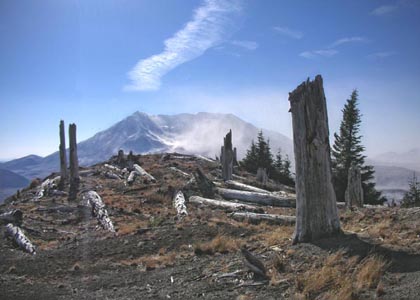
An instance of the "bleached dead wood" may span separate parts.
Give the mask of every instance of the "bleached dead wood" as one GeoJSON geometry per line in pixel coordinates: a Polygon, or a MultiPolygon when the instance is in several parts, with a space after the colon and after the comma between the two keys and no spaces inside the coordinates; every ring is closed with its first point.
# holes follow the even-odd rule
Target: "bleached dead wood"
{"type": "Polygon", "coordinates": [[[265,205],[281,207],[295,207],[296,203],[296,199],[291,197],[282,197],[271,194],[251,192],[245,191],[240,191],[231,189],[217,188],[218,193],[224,198],[233,200],[234,199],[246,202],[254,203],[262,205],[265,205]]]}
{"type": "Polygon", "coordinates": [[[16,224],[20,225],[22,223],[22,219],[23,215],[22,211],[18,209],[13,209],[11,210],[0,214],[0,221],[5,224],[10,223],[16,224]]]}
{"type": "Polygon", "coordinates": [[[121,179],[118,175],[110,171],[106,171],[108,172],[104,172],[106,173],[104,174],[106,178],[110,179],[119,180],[121,179]]]}
{"type": "Polygon", "coordinates": [[[336,202],[337,208],[345,208],[346,207],[346,203],[344,202],[336,202]]]}
{"type": "Polygon", "coordinates": [[[75,200],[77,197],[77,192],[78,194],[80,180],[79,173],[79,167],[77,151],[76,130],[76,124],[70,124],[69,127],[69,134],[70,168],[70,184],[68,200],[75,200]]]}
{"type": "Polygon", "coordinates": [[[270,192],[266,190],[262,189],[249,185],[241,183],[236,181],[230,180],[229,180],[225,182],[228,187],[233,189],[237,189],[246,191],[262,193],[270,194],[270,192]]]}
{"type": "Polygon", "coordinates": [[[348,179],[347,188],[345,192],[345,201],[347,206],[350,207],[354,206],[359,207],[363,207],[363,192],[361,176],[360,168],[355,165],[352,164],[348,172],[348,179]]]}
{"type": "Polygon", "coordinates": [[[80,170],[79,172],[79,176],[82,177],[87,177],[91,176],[95,174],[97,174],[98,171],[97,171],[93,169],[88,169],[84,170],[80,170]]]}
{"type": "Polygon", "coordinates": [[[189,203],[191,203],[219,208],[225,209],[229,211],[243,211],[262,212],[262,208],[246,204],[241,203],[237,203],[229,201],[221,200],[210,199],[197,196],[191,196],[189,199],[189,203]]]}
{"type": "Polygon", "coordinates": [[[194,154],[195,157],[209,162],[213,162],[211,163],[215,162],[215,160],[210,158],[206,157],[205,156],[196,154],[195,156],[194,154]]]}
{"type": "Polygon", "coordinates": [[[137,174],[137,172],[135,171],[131,171],[127,179],[127,184],[131,185],[134,181],[137,174]]]}
{"type": "Polygon", "coordinates": [[[189,178],[193,176],[192,175],[185,172],[175,167],[169,167],[169,169],[178,173],[184,176],[189,178]]]}
{"type": "Polygon", "coordinates": [[[50,190],[57,189],[58,185],[58,184],[60,181],[60,176],[58,176],[52,179],[47,179],[44,181],[42,183],[39,187],[37,192],[36,199],[39,199],[48,194],[50,190]]]}
{"type": "Polygon", "coordinates": [[[183,193],[181,192],[183,191],[178,191],[175,195],[174,199],[173,200],[173,204],[177,212],[178,217],[181,219],[186,216],[188,215],[187,210],[187,208],[185,204],[185,198],[183,193]]]}
{"type": "Polygon", "coordinates": [[[101,225],[104,229],[113,232],[115,232],[115,230],[112,222],[108,215],[105,205],[102,200],[100,196],[94,191],[89,191],[83,194],[84,201],[85,200],[91,206],[92,210],[92,214],[97,218],[101,225]]]}
{"type": "Polygon", "coordinates": [[[256,180],[264,185],[266,185],[268,182],[268,177],[266,168],[258,168],[256,178],[256,180]]]}
{"type": "Polygon", "coordinates": [[[232,178],[233,170],[233,163],[234,155],[232,147],[232,131],[230,130],[226,135],[224,138],[224,144],[221,148],[221,155],[220,160],[221,158],[222,172],[222,177],[224,181],[233,179],[232,178]]]}
{"type": "Polygon", "coordinates": [[[313,82],[308,80],[297,87],[289,96],[293,127],[293,137],[296,166],[296,185],[297,201],[296,214],[297,218],[295,231],[293,239],[293,243],[312,241],[324,237],[328,237],[341,231],[336,202],[336,198],[332,183],[331,163],[327,109],[322,77],[318,74],[313,82]]]}
{"type": "Polygon", "coordinates": [[[35,247],[25,235],[22,230],[18,227],[14,225],[10,223],[6,225],[6,232],[10,237],[14,239],[14,240],[19,246],[21,248],[27,252],[31,254],[35,255],[36,253],[35,247]]]}
{"type": "Polygon", "coordinates": [[[67,180],[67,155],[66,151],[65,134],[64,121],[62,120],[60,121],[59,130],[60,143],[59,145],[60,165],[60,176],[59,189],[63,191],[65,184],[67,180]]]}
{"type": "Polygon", "coordinates": [[[135,170],[138,174],[138,175],[143,176],[144,176],[150,180],[151,181],[156,182],[156,180],[152,175],[147,172],[141,167],[137,164],[134,164],[133,166],[135,170]]]}
{"type": "Polygon", "coordinates": [[[263,214],[248,212],[235,212],[230,215],[231,219],[232,218],[239,221],[249,220],[252,223],[258,223],[262,221],[265,221],[272,224],[283,225],[290,225],[295,223],[297,217],[293,216],[278,215],[270,214],[263,214]]]}
{"type": "Polygon", "coordinates": [[[112,171],[119,173],[122,171],[121,169],[115,166],[108,164],[104,164],[104,167],[107,168],[112,171]]]}

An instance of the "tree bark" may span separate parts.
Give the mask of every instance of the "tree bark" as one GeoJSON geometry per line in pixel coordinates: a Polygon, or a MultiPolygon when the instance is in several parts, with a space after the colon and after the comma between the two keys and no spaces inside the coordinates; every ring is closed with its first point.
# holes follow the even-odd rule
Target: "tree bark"
{"type": "Polygon", "coordinates": [[[229,216],[236,220],[241,221],[248,220],[252,223],[259,223],[262,221],[266,221],[267,223],[281,225],[290,225],[295,224],[296,218],[295,216],[273,215],[275,214],[263,214],[248,212],[234,212],[229,216]]]}
{"type": "Polygon", "coordinates": [[[297,195],[296,220],[296,226],[293,239],[294,243],[311,241],[341,232],[337,209],[335,193],[333,189],[332,181],[329,136],[327,110],[322,78],[319,74],[312,83],[308,80],[296,88],[289,96],[292,116],[294,149],[296,165],[296,191],[297,195]]]}
{"type": "Polygon", "coordinates": [[[363,207],[363,193],[360,169],[357,166],[353,165],[349,168],[348,176],[348,180],[347,187],[345,194],[345,200],[346,206],[350,208],[350,207],[354,206],[359,207],[363,207]]]}
{"type": "Polygon", "coordinates": [[[92,209],[92,215],[96,217],[99,222],[104,229],[113,232],[115,232],[115,230],[112,222],[108,215],[105,205],[102,200],[100,196],[94,191],[90,191],[85,193],[84,193],[83,197],[85,201],[87,201],[88,205],[90,205],[92,209]]]}
{"type": "Polygon", "coordinates": [[[60,165],[60,177],[59,190],[63,190],[68,179],[67,177],[68,173],[67,172],[67,155],[66,151],[65,132],[64,122],[62,119],[60,122],[59,128],[60,146],[59,144],[60,165]]]}
{"type": "Polygon", "coordinates": [[[178,191],[175,195],[173,200],[173,204],[177,212],[178,217],[181,219],[188,215],[187,210],[185,203],[185,198],[183,193],[181,192],[183,191],[178,191]]]}
{"type": "Polygon", "coordinates": [[[225,199],[236,200],[264,205],[282,207],[295,207],[296,203],[295,198],[287,197],[282,197],[270,194],[253,192],[233,190],[231,189],[217,188],[218,193],[225,199]]]}
{"type": "Polygon", "coordinates": [[[34,255],[36,254],[36,251],[34,246],[19,227],[15,226],[11,224],[7,224],[6,227],[6,231],[7,235],[8,235],[14,239],[14,240],[19,246],[21,248],[27,252],[34,255]]]}
{"type": "Polygon", "coordinates": [[[222,148],[221,155],[222,173],[222,177],[224,181],[233,179],[232,178],[233,168],[233,163],[234,155],[232,147],[232,131],[230,130],[227,134],[224,139],[224,144],[222,148]]]}
{"type": "Polygon", "coordinates": [[[70,187],[68,200],[75,200],[77,197],[80,179],[79,174],[79,170],[77,150],[76,131],[76,124],[70,124],[69,127],[70,159],[70,187]]]}
{"type": "Polygon", "coordinates": [[[201,197],[197,196],[191,196],[189,199],[189,203],[191,203],[219,208],[226,209],[224,210],[231,211],[241,211],[262,212],[262,208],[254,206],[241,203],[237,203],[228,201],[211,199],[201,197]]]}

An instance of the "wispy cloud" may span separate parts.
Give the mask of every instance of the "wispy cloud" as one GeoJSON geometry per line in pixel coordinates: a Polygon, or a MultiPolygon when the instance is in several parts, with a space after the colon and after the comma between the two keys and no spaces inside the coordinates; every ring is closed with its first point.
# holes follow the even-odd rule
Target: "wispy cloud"
{"type": "Polygon", "coordinates": [[[364,37],[359,37],[355,36],[357,37],[347,37],[339,39],[335,41],[325,48],[323,49],[318,50],[306,51],[300,53],[299,56],[309,59],[313,59],[317,57],[327,57],[325,58],[331,57],[339,53],[339,52],[336,48],[345,44],[352,43],[368,42],[370,40],[364,37]]]}
{"type": "Polygon", "coordinates": [[[305,51],[299,54],[299,56],[309,59],[315,58],[318,57],[331,57],[337,54],[338,52],[337,50],[333,49],[320,49],[322,50],[306,51],[305,51]]]}
{"type": "Polygon", "coordinates": [[[291,29],[287,27],[281,27],[277,26],[272,28],[279,33],[290,38],[296,39],[300,39],[304,36],[302,32],[297,30],[291,29]]]}
{"type": "Polygon", "coordinates": [[[223,0],[205,0],[202,6],[195,10],[192,19],[180,30],[174,34],[174,36],[164,41],[165,47],[163,52],[139,61],[129,73],[130,84],[123,89],[128,90],[133,90],[142,91],[159,89],[162,77],[173,69],[182,64],[203,55],[205,51],[222,43],[228,38],[235,28],[235,18],[240,15],[242,8],[242,0],[225,1],[223,0]]]}
{"type": "Polygon", "coordinates": [[[381,16],[389,14],[396,10],[399,7],[396,5],[384,5],[380,6],[371,11],[371,14],[377,16],[381,16]]]}
{"type": "Polygon", "coordinates": [[[357,37],[347,37],[339,39],[332,43],[329,47],[330,48],[334,48],[340,46],[344,44],[351,43],[367,42],[369,41],[368,39],[364,37],[360,37],[356,36],[357,37]]]}
{"type": "Polygon", "coordinates": [[[375,59],[381,59],[388,58],[388,57],[396,55],[396,52],[394,51],[382,51],[384,52],[379,52],[373,53],[367,56],[368,58],[375,59]]]}
{"type": "Polygon", "coordinates": [[[257,42],[253,41],[239,40],[234,40],[230,42],[232,45],[243,48],[249,50],[256,50],[258,47],[259,46],[257,42]]]}

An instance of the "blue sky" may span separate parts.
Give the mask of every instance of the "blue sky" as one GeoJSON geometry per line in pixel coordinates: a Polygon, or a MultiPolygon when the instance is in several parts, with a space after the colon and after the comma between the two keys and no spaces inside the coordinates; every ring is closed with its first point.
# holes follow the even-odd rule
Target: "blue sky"
{"type": "Polygon", "coordinates": [[[276,130],[291,137],[291,120],[288,111],[288,93],[308,77],[323,74],[326,93],[331,134],[338,129],[343,105],[354,88],[359,89],[360,105],[363,116],[362,131],[368,155],[391,151],[403,151],[420,146],[420,95],[418,91],[420,80],[420,1],[414,0],[345,0],[339,1],[257,0],[193,0],[172,1],[154,0],[83,1],[67,0],[1,0],[0,5],[0,159],[9,159],[31,154],[46,155],[56,150],[58,143],[58,124],[60,119],[78,124],[78,141],[88,138],[137,110],[153,114],[168,114],[205,111],[232,113],[260,127],[276,130]]]}

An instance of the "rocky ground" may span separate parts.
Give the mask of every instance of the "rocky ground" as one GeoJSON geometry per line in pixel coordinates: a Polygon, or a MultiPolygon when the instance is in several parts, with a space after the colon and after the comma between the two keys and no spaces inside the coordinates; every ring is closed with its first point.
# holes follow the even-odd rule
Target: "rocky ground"
{"type": "MultiPolygon", "coordinates": [[[[181,188],[186,197],[203,194],[191,179],[198,166],[213,181],[222,183],[218,164],[198,157],[175,155],[148,155],[134,157],[135,161],[156,178],[156,182],[138,177],[132,185],[126,185],[126,176],[102,163],[81,171],[81,183],[78,201],[68,202],[66,196],[47,194],[37,200],[36,195],[40,182],[32,182],[31,186],[8,200],[0,209],[3,213],[13,208],[23,211],[22,229],[36,247],[36,256],[23,252],[5,233],[5,226],[1,225],[3,237],[0,246],[0,299],[220,299],[418,299],[420,288],[420,209],[368,208],[352,210],[340,209],[340,219],[344,231],[343,235],[309,244],[290,245],[294,225],[253,224],[233,220],[227,211],[187,203],[188,217],[179,219],[172,204],[172,192],[181,188]],[[117,233],[106,232],[83,205],[82,194],[93,189],[102,197],[117,233]],[[243,245],[266,265],[269,280],[258,280],[246,269],[240,249],[243,245]],[[119,175],[121,179],[111,178],[110,172],[119,175]]],[[[293,208],[261,207],[265,212],[292,216],[295,212],[293,208]]],[[[253,176],[241,170],[234,170],[240,182],[257,185],[253,176]]],[[[124,167],[116,158],[112,158],[107,164],[124,167]]],[[[284,188],[270,183],[267,189],[278,190],[284,188]]]]}

